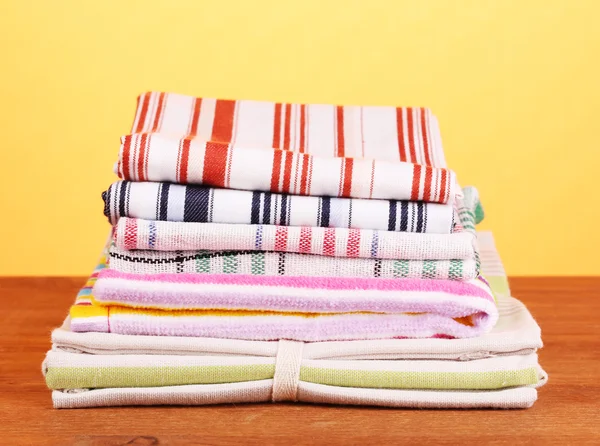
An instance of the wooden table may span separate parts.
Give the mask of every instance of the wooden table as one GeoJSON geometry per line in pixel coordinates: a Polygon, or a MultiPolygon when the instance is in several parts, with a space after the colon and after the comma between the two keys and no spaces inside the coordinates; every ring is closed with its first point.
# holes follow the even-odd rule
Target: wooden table
{"type": "Polygon", "coordinates": [[[550,444],[600,444],[600,277],[594,278],[516,278],[511,280],[513,294],[525,302],[542,327],[545,347],[541,352],[541,363],[550,376],[549,384],[540,390],[538,402],[531,409],[511,411],[473,410],[409,410],[288,404],[227,405],[207,407],[108,408],[75,410],[54,410],[40,371],[40,365],[49,345],[49,331],[61,323],[78,288],[85,280],[81,278],[0,278],[0,294],[4,334],[0,339],[0,444],[66,444],[89,445],[122,444],[301,444],[329,443],[340,444],[423,443],[442,444],[479,443],[550,444]]]}

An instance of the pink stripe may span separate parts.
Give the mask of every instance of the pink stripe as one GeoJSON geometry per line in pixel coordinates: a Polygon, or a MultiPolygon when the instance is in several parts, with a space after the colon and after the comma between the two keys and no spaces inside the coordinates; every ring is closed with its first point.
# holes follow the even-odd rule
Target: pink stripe
{"type": "Polygon", "coordinates": [[[301,227],[300,234],[299,248],[298,251],[300,253],[311,253],[312,238],[312,234],[311,227],[301,227]]]}
{"type": "Polygon", "coordinates": [[[323,246],[323,255],[328,256],[335,256],[335,228],[326,228],[325,230],[323,246]]]}
{"type": "Polygon", "coordinates": [[[134,219],[127,219],[126,223],[124,241],[124,245],[126,249],[135,249],[137,245],[137,221],[134,219]]]}
{"type": "Polygon", "coordinates": [[[451,295],[480,297],[493,300],[486,290],[468,282],[437,279],[398,279],[343,277],[324,277],[266,276],[219,274],[173,273],[151,274],[141,274],[125,273],[108,268],[99,272],[99,278],[109,279],[120,279],[143,282],[161,282],[187,284],[211,284],[284,287],[316,289],[345,290],[361,289],[366,290],[427,292],[443,292],[451,295]]]}
{"type": "Polygon", "coordinates": [[[94,290],[95,298],[100,302],[105,302],[110,305],[123,305],[147,308],[157,308],[167,310],[204,310],[213,309],[279,311],[290,311],[306,313],[327,313],[336,314],[354,312],[366,312],[395,314],[404,313],[423,313],[440,315],[451,318],[482,314],[488,317],[487,309],[494,318],[497,312],[493,310],[486,301],[478,298],[464,298],[460,296],[448,296],[447,301],[435,302],[411,291],[401,291],[393,292],[384,299],[380,296],[351,299],[343,295],[331,296],[332,290],[322,290],[290,289],[291,293],[281,296],[280,288],[274,289],[255,287],[251,289],[244,285],[210,290],[205,288],[196,288],[185,290],[173,288],[172,284],[158,288],[150,284],[116,279],[99,280],[94,290]]]}
{"type": "Polygon", "coordinates": [[[360,242],[361,234],[359,229],[351,229],[348,236],[347,251],[347,257],[354,258],[359,257],[360,251],[360,242]]]}
{"type": "Polygon", "coordinates": [[[287,248],[287,241],[288,237],[287,235],[288,231],[287,227],[283,226],[277,226],[275,238],[275,251],[281,252],[285,252],[287,248]]]}

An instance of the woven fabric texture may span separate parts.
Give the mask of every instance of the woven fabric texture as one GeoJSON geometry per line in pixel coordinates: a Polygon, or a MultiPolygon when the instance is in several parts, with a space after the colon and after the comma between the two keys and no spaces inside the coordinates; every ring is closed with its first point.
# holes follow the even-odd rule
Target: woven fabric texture
{"type": "Polygon", "coordinates": [[[453,232],[455,210],[453,204],[440,204],[391,200],[374,200],[303,196],[265,192],[219,189],[202,186],[165,183],[120,181],[114,183],[102,195],[104,202],[104,213],[112,224],[116,224],[120,217],[129,217],[161,221],[211,223],[256,224],[290,226],[307,226],[329,228],[370,229],[391,231],[446,234],[453,232]]]}
{"type": "MultiPolygon", "coordinates": [[[[252,148],[273,148],[328,157],[334,156],[407,162],[438,167],[446,167],[437,118],[427,108],[399,108],[388,106],[345,106],[310,104],[290,104],[244,100],[226,100],[207,98],[196,98],[172,93],[150,92],[139,96],[131,133],[159,133],[195,136],[198,140],[240,144],[252,148]]],[[[137,159],[136,168],[141,165],[137,159]]]]}
{"type": "Polygon", "coordinates": [[[269,148],[249,148],[242,145],[201,141],[188,135],[183,137],[154,133],[125,135],[122,139],[116,173],[124,180],[139,181],[162,181],[181,184],[199,184],[222,188],[316,196],[423,201],[437,203],[453,203],[457,186],[455,173],[449,169],[402,162],[392,162],[375,159],[322,156],[269,148]]]}

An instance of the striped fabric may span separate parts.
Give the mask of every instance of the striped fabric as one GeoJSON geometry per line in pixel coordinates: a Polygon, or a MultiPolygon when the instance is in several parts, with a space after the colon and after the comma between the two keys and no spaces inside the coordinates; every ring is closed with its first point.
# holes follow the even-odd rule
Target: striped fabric
{"type": "Polygon", "coordinates": [[[301,227],[292,227],[268,225],[225,224],[211,223],[187,223],[134,219],[125,217],[120,219],[114,229],[114,242],[118,248],[128,250],[185,251],[209,250],[214,251],[262,251],[311,254],[320,256],[337,257],[388,259],[435,260],[468,259],[473,257],[472,236],[465,231],[457,232],[451,236],[435,234],[412,234],[364,229],[301,227]],[[418,239],[413,235],[424,235],[418,239]]]}
{"type": "MultiPolygon", "coordinates": [[[[493,292],[498,296],[497,305],[499,313],[499,321],[490,332],[479,337],[448,340],[439,338],[417,339],[363,340],[348,342],[326,342],[308,343],[304,345],[303,359],[384,360],[431,359],[465,361],[490,357],[533,353],[542,346],[541,333],[540,328],[525,306],[516,299],[500,294],[500,289],[493,288],[493,292]]],[[[110,333],[78,333],[71,330],[69,317],[62,326],[52,332],[52,341],[55,347],[60,350],[97,355],[157,354],[162,355],[215,355],[276,357],[278,349],[278,342],[166,336],[162,337],[125,335],[110,333]]],[[[498,283],[499,276],[487,276],[491,284],[498,283]]]]}
{"type": "Polygon", "coordinates": [[[304,276],[411,278],[431,278],[457,280],[470,280],[478,277],[479,265],[473,211],[479,198],[476,188],[464,188],[464,199],[459,200],[459,223],[454,234],[412,234],[384,231],[283,227],[256,225],[229,225],[162,222],[121,219],[114,230],[115,246],[110,249],[110,267],[122,272],[150,274],[165,273],[211,273],[304,276]]]}
{"type": "MultiPolygon", "coordinates": [[[[296,287],[304,280],[305,287],[311,288],[313,304],[308,302],[300,289],[280,288],[272,298],[267,297],[269,287],[257,287],[257,281],[276,283],[282,279],[255,279],[251,277],[220,276],[225,282],[218,287],[212,307],[231,308],[236,306],[232,300],[223,301],[226,282],[249,282],[253,284],[238,289],[249,293],[246,300],[243,295],[236,292],[231,296],[235,301],[244,302],[253,309],[245,310],[197,310],[173,311],[115,306],[101,306],[93,294],[92,288],[105,267],[102,261],[79,294],[70,312],[72,330],[79,332],[103,332],[161,336],[170,335],[260,340],[291,339],[310,342],[314,341],[408,337],[467,337],[476,336],[489,330],[497,321],[497,312],[491,293],[485,281],[468,284],[434,281],[425,284],[370,281],[363,281],[365,290],[357,296],[363,301],[357,307],[340,293],[326,287],[336,286],[339,281],[323,280],[317,281],[300,278],[283,280],[296,282],[296,287]],[[328,285],[320,291],[330,295],[340,294],[337,313],[306,313],[311,309],[321,311],[327,308],[327,301],[319,303],[317,297],[319,290],[313,287],[321,282],[328,285]],[[419,302],[420,296],[400,291],[404,286],[423,287],[423,296],[427,296],[428,305],[419,302]],[[283,295],[295,291],[296,297],[286,296],[287,307],[274,303],[283,295]],[[368,287],[380,289],[368,301],[368,287]],[[302,312],[265,311],[275,307],[302,312]],[[382,293],[385,286],[399,290],[382,293]],[[261,290],[265,299],[253,294],[261,290]],[[378,313],[360,311],[370,308],[378,313]],[[386,306],[388,310],[401,312],[385,313],[386,306]],[[256,304],[261,302],[263,306],[257,309],[256,304]],[[386,295],[391,296],[392,301],[387,301],[386,295]],[[297,299],[293,305],[289,299],[297,299]]],[[[104,277],[117,277],[116,289],[107,279],[101,287],[101,295],[106,299],[112,299],[131,285],[138,296],[143,296],[143,277],[119,274],[113,271],[104,277]]],[[[152,288],[161,279],[174,281],[164,289],[163,299],[178,287],[174,282],[189,281],[212,281],[218,277],[159,277],[146,277],[152,288]]],[[[351,278],[348,283],[357,288],[359,281],[351,278]]],[[[141,305],[129,302],[137,307],[141,305]]]]}
{"type": "MultiPolygon", "coordinates": [[[[289,104],[243,100],[235,101],[193,97],[169,93],[152,92],[141,95],[138,99],[136,114],[131,133],[160,133],[195,136],[198,140],[237,144],[251,148],[274,148],[328,157],[345,157],[407,162],[436,167],[446,167],[437,119],[427,108],[401,108],[378,106],[345,106],[306,104],[289,104]]],[[[144,163],[138,159],[137,167],[144,163]]]]}
{"type": "MultiPolygon", "coordinates": [[[[50,389],[138,387],[149,387],[200,384],[214,384],[268,380],[274,377],[277,358],[249,357],[147,355],[88,355],[49,351],[46,360],[46,383],[50,389]]],[[[468,362],[431,360],[387,361],[301,360],[299,381],[338,387],[428,390],[493,390],[521,386],[537,386],[544,378],[544,374],[538,364],[536,354],[531,354],[473,360],[468,362]]]]}
{"type": "Polygon", "coordinates": [[[232,144],[202,141],[194,137],[147,133],[126,135],[122,138],[117,167],[119,178],[135,181],[163,181],[182,184],[201,184],[215,187],[301,195],[421,201],[440,203],[453,202],[457,186],[454,172],[447,169],[404,162],[394,162],[375,159],[322,156],[269,148],[249,148],[240,144],[232,144]]]}
{"type": "Polygon", "coordinates": [[[366,258],[343,258],[283,252],[258,252],[253,250],[241,251],[178,251],[124,250],[112,245],[110,249],[110,268],[125,273],[145,274],[184,273],[242,274],[268,276],[347,277],[355,277],[444,279],[465,281],[475,279],[479,272],[478,258],[443,260],[401,260],[366,258]]]}
{"type": "Polygon", "coordinates": [[[288,339],[308,341],[335,339],[442,336],[447,337],[475,336],[490,330],[498,316],[491,290],[483,279],[467,282],[428,280],[341,279],[294,277],[270,277],[190,274],[154,275],[123,274],[105,268],[100,273],[94,288],[90,306],[76,306],[71,313],[73,331],[106,331],[129,334],[164,334],[167,327],[170,333],[215,337],[243,339],[288,339]],[[168,311],[148,311],[156,309],[168,311]]]}
{"type": "Polygon", "coordinates": [[[119,181],[102,194],[105,203],[104,212],[111,224],[115,225],[120,217],[130,217],[151,220],[181,222],[251,224],[291,226],[307,226],[327,228],[371,229],[392,231],[447,234],[452,232],[455,212],[452,204],[443,204],[389,200],[374,200],[303,196],[264,192],[209,188],[204,186],[182,185],[167,183],[119,181]]]}
{"type": "MultiPolygon", "coordinates": [[[[529,408],[537,398],[536,388],[547,382],[547,376],[539,367],[534,352],[541,347],[540,329],[523,304],[501,293],[502,288],[493,288],[498,295],[499,321],[489,333],[479,337],[463,339],[415,339],[303,343],[296,391],[289,394],[291,400],[333,404],[355,404],[394,407],[446,408],[529,408]]],[[[75,408],[132,405],[191,405],[272,401],[279,392],[276,377],[278,370],[288,369],[287,355],[277,355],[288,341],[267,342],[202,338],[135,336],[106,333],[77,333],[70,331],[68,319],[65,325],[52,333],[53,350],[46,360],[43,369],[52,393],[55,408],[75,408]],[[205,382],[218,384],[171,384],[185,382],[205,382]]],[[[492,287],[501,282],[501,265],[490,234],[480,234],[483,261],[482,270],[488,271],[492,287]]]]}
{"type": "Polygon", "coordinates": [[[203,309],[284,311],[314,313],[366,312],[381,313],[419,313],[432,312],[451,317],[470,317],[470,314],[486,312],[494,302],[492,294],[486,281],[482,278],[467,282],[419,279],[310,278],[273,276],[180,274],[146,275],[121,273],[107,268],[100,271],[93,290],[94,304],[106,306],[122,306],[171,310],[178,309],[203,309]]]}

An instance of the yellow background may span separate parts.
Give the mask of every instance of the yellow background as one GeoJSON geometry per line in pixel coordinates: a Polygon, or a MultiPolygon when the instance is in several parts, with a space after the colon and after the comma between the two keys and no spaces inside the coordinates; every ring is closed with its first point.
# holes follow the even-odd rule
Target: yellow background
{"type": "Polygon", "coordinates": [[[5,0],[0,3],[0,228],[0,275],[86,275],[92,268],[110,227],[102,214],[101,192],[113,181],[112,166],[117,157],[119,136],[127,132],[132,122],[136,95],[147,90],[164,90],[200,96],[302,102],[430,106],[439,118],[447,159],[462,183],[478,186],[487,215],[483,228],[493,230],[508,272],[513,275],[600,275],[598,223],[600,219],[598,180],[600,117],[600,25],[600,2],[592,0],[534,0],[244,1],[29,1],[5,0]]]}

